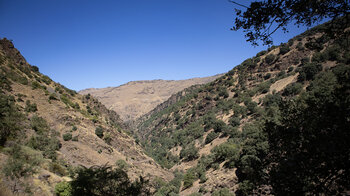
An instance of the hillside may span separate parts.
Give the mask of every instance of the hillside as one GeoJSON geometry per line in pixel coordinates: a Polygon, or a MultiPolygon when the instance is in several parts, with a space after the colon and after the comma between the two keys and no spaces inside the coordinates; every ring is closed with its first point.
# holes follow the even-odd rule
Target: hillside
{"type": "Polygon", "coordinates": [[[335,39],[324,33],[327,28],[325,23],[291,39],[287,43],[271,47],[246,60],[223,76],[210,83],[203,86],[194,87],[178,93],[165,102],[137,120],[137,136],[149,155],[163,166],[174,171],[183,171],[182,184],[175,189],[170,189],[167,183],[157,192],[161,195],[168,195],[172,192],[180,191],[180,195],[196,194],[201,195],[269,195],[300,195],[317,194],[334,195],[350,189],[349,170],[349,145],[346,141],[350,139],[348,130],[350,113],[350,88],[350,66],[349,33],[335,39]]]}
{"type": "Polygon", "coordinates": [[[171,180],[173,176],[169,171],[163,169],[149,157],[144,154],[143,150],[134,140],[118,115],[113,111],[109,110],[93,97],[88,95],[81,95],[53,81],[47,76],[40,73],[38,67],[30,65],[10,41],[5,38],[0,41],[0,156],[0,168],[1,172],[0,195],[9,195],[16,193],[27,195],[53,195],[56,184],[71,180],[75,176],[74,172],[83,167],[110,165],[114,167],[123,167],[127,172],[132,180],[136,179],[140,176],[150,179],[160,178],[167,181],[171,180]]]}
{"type": "Polygon", "coordinates": [[[153,109],[158,105],[165,101],[172,95],[180,91],[193,85],[204,84],[212,81],[221,76],[222,75],[210,76],[212,77],[195,78],[184,80],[165,80],[135,81],[116,87],[101,88],[99,89],[92,88],[79,91],[79,93],[85,95],[90,94],[97,98],[97,99],[109,109],[116,111],[120,116],[123,121],[131,121],[149,112],[153,109]]]}

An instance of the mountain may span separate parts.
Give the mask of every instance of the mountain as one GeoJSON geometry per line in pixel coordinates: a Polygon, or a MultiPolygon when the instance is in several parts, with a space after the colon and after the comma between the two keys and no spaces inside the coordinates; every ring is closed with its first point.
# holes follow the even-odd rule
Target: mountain
{"type": "Polygon", "coordinates": [[[147,113],[153,109],[158,105],[165,101],[172,95],[184,89],[193,85],[204,84],[212,81],[221,76],[220,74],[211,77],[195,78],[184,80],[155,80],[135,81],[116,87],[99,88],[99,89],[92,88],[79,91],[79,93],[85,95],[90,94],[97,98],[97,99],[109,109],[116,111],[125,122],[134,120],[139,117],[147,113]]]}
{"type": "Polygon", "coordinates": [[[272,47],[243,62],[224,75],[205,85],[189,88],[174,95],[168,100],[145,115],[136,120],[136,135],[146,151],[151,156],[161,165],[173,171],[183,171],[182,184],[175,189],[169,189],[170,184],[166,184],[156,192],[161,195],[169,195],[180,191],[180,195],[235,195],[304,195],[313,194],[338,195],[350,190],[348,173],[350,147],[348,141],[350,137],[348,129],[350,125],[350,52],[349,48],[350,39],[348,33],[335,38],[324,32],[329,28],[328,23],[313,28],[281,45],[272,47]]]}
{"type": "Polygon", "coordinates": [[[81,95],[41,74],[38,67],[29,65],[9,40],[5,39],[0,40],[0,191],[1,195],[150,195],[229,195],[348,195],[350,188],[350,131],[350,38],[348,29],[343,34],[329,35],[330,22],[311,29],[278,46],[273,46],[244,61],[225,74],[204,85],[193,85],[169,96],[169,98],[127,125],[122,120],[116,112],[109,110],[91,94],[81,95]]]}
{"type": "Polygon", "coordinates": [[[89,95],[81,95],[53,81],[47,76],[40,73],[38,67],[30,65],[10,41],[5,38],[0,41],[0,152],[0,166],[1,170],[0,195],[12,195],[12,193],[40,195],[53,195],[57,184],[59,188],[65,182],[73,180],[75,171],[85,171],[80,168],[110,165],[114,167],[121,166],[126,170],[131,179],[136,179],[140,176],[151,179],[159,178],[169,182],[173,177],[172,173],[162,168],[144,153],[143,149],[130,137],[130,133],[116,112],[109,110],[95,98],[89,95]]]}

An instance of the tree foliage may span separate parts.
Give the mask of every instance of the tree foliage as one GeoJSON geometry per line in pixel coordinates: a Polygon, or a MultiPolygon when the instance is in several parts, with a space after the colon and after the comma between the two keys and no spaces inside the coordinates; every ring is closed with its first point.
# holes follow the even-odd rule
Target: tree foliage
{"type": "Polygon", "coordinates": [[[109,166],[106,165],[102,166],[95,166],[88,168],[83,167],[78,170],[76,176],[71,183],[72,191],[72,195],[79,196],[83,196],[87,195],[94,196],[113,196],[118,195],[122,196],[133,195],[149,195],[149,191],[146,186],[147,182],[141,176],[139,180],[132,182],[130,182],[127,174],[124,170],[119,168],[113,169],[109,166]]]}
{"type": "Polygon", "coordinates": [[[349,81],[350,66],[337,66],[333,71],[319,74],[308,88],[307,94],[295,99],[283,102],[280,107],[282,111],[282,118],[281,123],[267,122],[265,130],[268,134],[271,157],[270,161],[271,165],[270,178],[275,194],[280,195],[290,194],[295,195],[315,194],[338,195],[343,191],[349,189],[350,175],[349,162],[350,147],[349,143],[350,135],[348,129],[350,126],[349,120],[350,116],[349,102],[350,98],[349,91],[349,81]]]}
{"type": "Polygon", "coordinates": [[[243,30],[248,41],[257,46],[260,39],[264,45],[268,45],[272,44],[272,40],[271,35],[281,28],[283,32],[288,32],[287,26],[291,23],[299,26],[301,25],[309,27],[316,23],[323,21],[325,19],[332,19],[332,22],[328,28],[332,33],[333,35],[340,32],[344,32],[345,27],[349,25],[349,20],[341,21],[335,19],[344,16],[349,17],[350,4],[348,0],[323,0],[319,1],[301,0],[264,0],[260,1],[255,1],[251,2],[250,6],[239,4],[235,1],[230,1],[244,8],[244,10],[240,9],[235,9],[236,15],[235,21],[232,30],[236,30],[243,29],[243,30]]]}

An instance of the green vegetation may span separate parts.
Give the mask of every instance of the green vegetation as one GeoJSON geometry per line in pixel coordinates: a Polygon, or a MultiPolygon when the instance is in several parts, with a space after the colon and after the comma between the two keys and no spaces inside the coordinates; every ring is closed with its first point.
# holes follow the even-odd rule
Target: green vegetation
{"type": "MultiPolygon", "coordinates": [[[[148,182],[141,177],[137,180],[131,183],[127,174],[124,170],[117,168],[113,170],[110,166],[104,165],[106,166],[96,166],[88,168],[83,167],[78,169],[76,173],[76,176],[70,184],[71,186],[71,195],[86,195],[95,196],[118,195],[149,195],[149,191],[147,187],[148,182]]],[[[65,188],[66,191],[68,188],[65,188]]]]}
{"type": "Polygon", "coordinates": [[[100,126],[98,126],[97,128],[96,126],[95,133],[99,138],[103,138],[104,134],[104,131],[102,127],[100,126]]]}
{"type": "Polygon", "coordinates": [[[69,182],[59,182],[61,183],[57,183],[55,187],[55,194],[58,196],[72,196],[72,188],[69,182]]]}
{"type": "Polygon", "coordinates": [[[126,161],[122,159],[118,159],[115,164],[116,164],[117,167],[123,170],[128,170],[129,165],[128,165],[126,161]]]}
{"type": "Polygon", "coordinates": [[[70,141],[72,138],[72,134],[70,133],[67,133],[63,134],[63,137],[64,141],[70,141]]]}
{"type": "Polygon", "coordinates": [[[268,64],[272,64],[276,58],[277,57],[273,54],[270,54],[265,57],[265,62],[268,64]]]}
{"type": "Polygon", "coordinates": [[[37,106],[34,102],[32,105],[28,99],[26,102],[26,104],[25,111],[28,112],[36,112],[37,110],[37,106]]]}
{"type": "Polygon", "coordinates": [[[14,145],[14,146],[7,150],[9,157],[6,162],[2,169],[2,171],[6,177],[7,178],[13,181],[13,184],[11,188],[13,192],[17,191],[17,186],[21,184],[23,179],[37,172],[39,166],[43,159],[41,154],[27,147],[25,147],[18,145],[14,145]]]}
{"type": "Polygon", "coordinates": [[[19,112],[15,103],[14,97],[5,95],[4,94],[0,92],[0,146],[3,146],[8,139],[12,139],[16,137],[17,133],[21,130],[22,127],[20,121],[21,123],[24,118],[24,116],[19,112]]]}
{"type": "Polygon", "coordinates": [[[199,157],[198,150],[194,145],[195,144],[191,144],[187,146],[180,151],[180,158],[184,159],[186,161],[190,161],[198,158],[199,157]]]}

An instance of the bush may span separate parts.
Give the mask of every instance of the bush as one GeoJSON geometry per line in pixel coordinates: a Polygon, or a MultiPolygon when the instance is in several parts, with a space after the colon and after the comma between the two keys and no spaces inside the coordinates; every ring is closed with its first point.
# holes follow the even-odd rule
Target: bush
{"type": "Polygon", "coordinates": [[[96,126],[95,133],[99,138],[102,138],[104,136],[104,132],[102,127],[101,126],[98,126],[97,128],[96,126]]]}
{"type": "Polygon", "coordinates": [[[61,183],[57,183],[55,187],[55,192],[56,196],[72,196],[72,188],[69,182],[59,182],[61,183]]]}
{"type": "Polygon", "coordinates": [[[72,134],[70,133],[67,133],[63,134],[63,137],[64,141],[68,141],[72,139],[72,134]]]}
{"type": "Polygon", "coordinates": [[[271,78],[271,73],[267,73],[264,77],[264,80],[266,80],[270,78],[271,78]]]}
{"type": "Polygon", "coordinates": [[[44,75],[41,77],[41,79],[45,84],[50,85],[52,81],[48,76],[44,75]]]}
{"type": "Polygon", "coordinates": [[[72,188],[72,195],[83,195],[96,196],[119,195],[149,195],[149,191],[147,188],[148,181],[145,180],[141,177],[133,182],[130,182],[129,178],[127,174],[124,170],[118,168],[114,169],[109,166],[105,165],[103,166],[95,166],[88,168],[83,167],[77,170],[76,177],[72,180],[71,184],[72,188]]]}
{"type": "Polygon", "coordinates": [[[235,144],[227,142],[225,143],[224,143],[214,147],[211,151],[213,153],[215,161],[220,162],[227,160],[230,160],[235,161],[238,159],[239,149],[236,144],[235,144]]]}
{"type": "Polygon", "coordinates": [[[240,118],[235,116],[232,116],[229,121],[230,125],[233,125],[231,126],[235,127],[240,125],[240,118]]]}
{"type": "Polygon", "coordinates": [[[117,167],[123,170],[127,170],[129,166],[126,161],[122,160],[124,159],[120,159],[115,162],[117,163],[115,163],[117,167]]]}
{"type": "Polygon", "coordinates": [[[294,96],[298,94],[302,91],[303,85],[299,83],[293,83],[288,85],[287,85],[285,89],[283,91],[282,95],[285,96],[294,96]]]}
{"type": "Polygon", "coordinates": [[[2,168],[2,171],[6,177],[11,179],[12,180],[18,180],[23,177],[27,177],[37,172],[39,167],[39,166],[43,160],[41,153],[38,152],[28,147],[21,146],[19,145],[15,145],[15,146],[9,149],[8,152],[9,156],[2,168]]]}
{"type": "Polygon", "coordinates": [[[265,57],[265,62],[268,64],[272,64],[274,61],[276,57],[274,54],[270,54],[265,57]]]}
{"type": "Polygon", "coordinates": [[[36,112],[37,110],[37,106],[34,102],[32,105],[28,99],[26,102],[26,104],[25,111],[28,112],[36,112]]]}
{"type": "Polygon", "coordinates": [[[194,173],[195,172],[187,172],[184,177],[183,184],[183,188],[186,189],[192,186],[194,181],[198,178],[197,177],[194,173]]]}
{"type": "Polygon", "coordinates": [[[42,86],[36,81],[34,81],[34,83],[33,81],[31,85],[33,90],[40,88],[42,88],[42,86]]]}
{"type": "Polygon", "coordinates": [[[289,52],[290,50],[289,46],[286,44],[285,44],[280,47],[280,51],[279,54],[283,55],[289,52]]]}
{"type": "Polygon", "coordinates": [[[296,47],[298,51],[303,51],[305,49],[302,43],[300,42],[299,41],[296,47]]]}
{"type": "Polygon", "coordinates": [[[199,157],[198,150],[192,143],[191,145],[189,145],[184,148],[180,151],[180,158],[182,158],[186,161],[190,161],[198,158],[199,157]]]}
{"type": "Polygon", "coordinates": [[[322,65],[317,63],[308,63],[304,65],[299,72],[298,81],[313,80],[316,74],[322,70],[322,65]]]}
{"type": "Polygon", "coordinates": [[[39,72],[39,68],[38,67],[33,65],[32,67],[31,65],[31,69],[33,72],[37,72],[38,73],[39,72]]]}
{"type": "Polygon", "coordinates": [[[218,137],[219,133],[217,133],[213,131],[214,132],[210,132],[207,136],[205,142],[205,144],[207,144],[211,142],[218,137]]]}
{"type": "Polygon", "coordinates": [[[51,95],[50,93],[49,100],[58,100],[56,94],[52,93],[51,95]]]}
{"type": "Polygon", "coordinates": [[[31,119],[31,128],[36,131],[36,132],[40,134],[45,132],[49,131],[49,127],[45,119],[43,119],[43,118],[36,115],[34,115],[31,119]]]}
{"type": "Polygon", "coordinates": [[[65,167],[60,164],[56,162],[50,162],[49,169],[49,171],[54,173],[60,176],[64,176],[67,175],[67,171],[65,167]]]}

